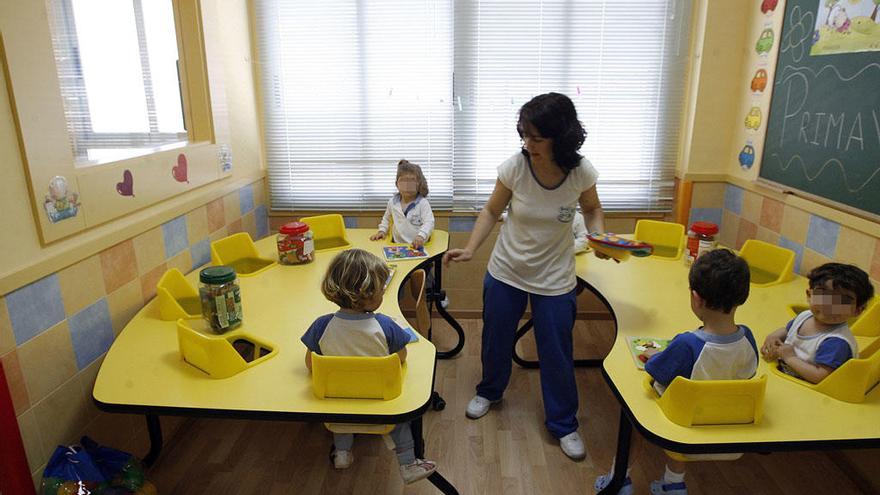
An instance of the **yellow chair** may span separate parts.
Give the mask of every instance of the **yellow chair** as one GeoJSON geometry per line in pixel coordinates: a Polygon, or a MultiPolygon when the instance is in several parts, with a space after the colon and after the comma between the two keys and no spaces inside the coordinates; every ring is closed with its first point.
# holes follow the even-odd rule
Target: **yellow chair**
{"type": "Polygon", "coordinates": [[[216,266],[224,265],[231,266],[239,276],[252,276],[262,272],[277,264],[275,260],[261,257],[253,241],[248,233],[240,232],[211,243],[211,256],[212,264],[216,266]]]}
{"type": "Polygon", "coordinates": [[[751,283],[757,287],[765,287],[789,281],[795,276],[793,272],[795,257],[795,253],[788,249],[755,239],[748,239],[743,245],[739,255],[745,259],[750,269],[751,283]]]}
{"type": "MultiPolygon", "coordinates": [[[[390,400],[399,396],[402,390],[403,376],[403,368],[396,353],[388,356],[378,357],[324,356],[312,352],[312,386],[314,395],[319,399],[332,398],[349,398],[390,400]]],[[[379,425],[336,423],[325,423],[326,428],[335,433],[388,434],[396,425],[379,425]]]]}
{"type": "Polygon", "coordinates": [[[346,230],[343,217],[339,214],[327,214],[315,216],[299,218],[301,222],[308,224],[313,234],[314,243],[316,252],[338,249],[349,249],[352,245],[346,234],[346,230]]]}
{"type": "Polygon", "coordinates": [[[859,337],[880,337],[880,297],[876,297],[871,301],[869,301],[867,307],[850,326],[853,335],[859,337]]]}
{"type": "Polygon", "coordinates": [[[872,391],[880,382],[880,337],[860,351],[858,358],[852,358],[830,373],[827,377],[817,384],[813,384],[805,380],[790,375],[780,370],[777,363],[772,364],[770,368],[783,377],[828,396],[845,402],[860,403],[864,401],[868,393],[872,391]]]}
{"type": "Polygon", "coordinates": [[[653,251],[652,256],[665,259],[676,260],[681,257],[684,247],[686,238],[684,226],[676,223],[642,219],[637,221],[634,235],[634,239],[640,241],[653,245],[653,251]]]}
{"type": "MultiPolygon", "coordinates": [[[[760,422],[763,412],[763,404],[766,385],[766,374],[759,377],[745,380],[691,380],[681,376],[676,377],[657,400],[658,405],[669,420],[676,424],[687,427],[702,425],[741,424],[751,424],[760,422]]],[[[644,384],[647,390],[656,397],[652,377],[646,374],[644,384]]]]}
{"type": "Polygon", "coordinates": [[[198,290],[189,283],[177,268],[172,268],[164,273],[157,284],[157,297],[161,320],[172,321],[181,318],[198,318],[201,314],[201,307],[198,290]]]}
{"type": "Polygon", "coordinates": [[[179,319],[177,325],[179,350],[183,360],[215,379],[227,378],[274,357],[278,351],[276,346],[258,339],[247,333],[242,327],[222,335],[213,334],[208,324],[202,319],[179,319]]]}

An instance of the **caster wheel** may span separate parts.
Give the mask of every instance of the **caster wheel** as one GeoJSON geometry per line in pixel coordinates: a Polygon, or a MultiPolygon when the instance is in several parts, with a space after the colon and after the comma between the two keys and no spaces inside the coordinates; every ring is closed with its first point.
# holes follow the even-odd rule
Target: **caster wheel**
{"type": "Polygon", "coordinates": [[[441,411],[445,409],[446,405],[446,404],[445,400],[439,398],[433,402],[433,409],[436,411],[441,411]]]}

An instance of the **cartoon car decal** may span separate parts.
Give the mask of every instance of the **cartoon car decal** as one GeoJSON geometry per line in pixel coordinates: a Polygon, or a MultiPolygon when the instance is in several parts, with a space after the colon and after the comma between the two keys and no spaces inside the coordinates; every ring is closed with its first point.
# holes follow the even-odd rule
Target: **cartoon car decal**
{"type": "Polygon", "coordinates": [[[755,159],[755,151],[752,145],[746,144],[742,149],[739,155],[739,162],[742,168],[746,169],[750,169],[754,163],[755,159]]]}
{"type": "Polygon", "coordinates": [[[772,29],[768,28],[763,30],[756,44],[756,51],[759,55],[768,53],[773,46],[774,38],[774,34],[772,29]]]}
{"type": "Polygon", "coordinates": [[[751,92],[763,92],[767,86],[768,80],[768,75],[765,69],[758,69],[755,74],[751,82],[751,92]]]}
{"type": "Polygon", "coordinates": [[[747,115],[745,119],[745,127],[748,129],[758,130],[760,126],[762,118],[762,114],[759,107],[752,107],[747,115]]]}

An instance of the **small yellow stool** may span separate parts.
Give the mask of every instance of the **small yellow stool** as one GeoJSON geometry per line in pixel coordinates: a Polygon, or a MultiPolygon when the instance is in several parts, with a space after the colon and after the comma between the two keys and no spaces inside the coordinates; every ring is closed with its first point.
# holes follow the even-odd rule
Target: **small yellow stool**
{"type": "Polygon", "coordinates": [[[211,243],[211,256],[212,264],[216,266],[224,265],[231,266],[239,276],[252,276],[262,272],[277,264],[275,260],[261,257],[253,241],[248,233],[240,232],[211,243]]]}
{"type": "Polygon", "coordinates": [[[201,306],[198,290],[189,283],[177,268],[172,268],[164,273],[157,284],[157,297],[161,320],[172,321],[182,318],[198,318],[201,314],[201,306]]]}
{"type": "MultiPolygon", "coordinates": [[[[403,370],[397,353],[381,357],[323,356],[312,352],[312,386],[314,395],[319,399],[332,398],[348,398],[390,400],[399,396],[402,390],[403,370]]],[[[381,425],[334,423],[325,423],[326,428],[335,433],[388,434],[396,425],[381,425]]]]}
{"type": "Polygon", "coordinates": [[[352,245],[346,234],[346,230],[343,217],[339,214],[327,214],[315,216],[299,218],[301,222],[308,224],[313,234],[316,252],[338,249],[349,249],[352,245]]]}
{"type": "Polygon", "coordinates": [[[227,378],[259,364],[275,356],[278,352],[276,346],[260,340],[246,332],[242,327],[218,336],[212,332],[207,322],[202,319],[179,319],[177,325],[179,350],[183,360],[207,374],[210,378],[217,379],[227,378]]]}
{"type": "Polygon", "coordinates": [[[676,260],[681,257],[685,243],[685,231],[683,225],[676,223],[642,219],[637,221],[634,234],[634,239],[638,241],[644,242],[653,246],[653,251],[652,256],[665,259],[676,260]]]}
{"type": "Polygon", "coordinates": [[[743,245],[739,255],[745,259],[750,269],[751,281],[752,285],[758,287],[765,287],[789,281],[795,277],[793,272],[795,257],[795,253],[788,249],[755,239],[748,239],[743,245]]]}

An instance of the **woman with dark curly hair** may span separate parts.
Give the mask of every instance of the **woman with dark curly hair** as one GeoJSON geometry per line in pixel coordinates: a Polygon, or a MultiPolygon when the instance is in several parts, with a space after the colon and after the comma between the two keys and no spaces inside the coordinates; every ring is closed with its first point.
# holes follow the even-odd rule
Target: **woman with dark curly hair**
{"type": "Polygon", "coordinates": [[[476,419],[486,414],[493,403],[499,402],[509,381],[515,331],[529,301],[534,321],[545,415],[545,424],[551,434],[558,439],[565,454],[574,459],[584,458],[585,449],[577,430],[578,397],[573,368],[572,332],[576,311],[576,276],[571,224],[579,203],[590,231],[604,232],[604,216],[596,191],[597,172],[589,161],[578,153],[586,135],[571,99],[559,93],[547,93],[533,98],[520,109],[517,130],[523,142],[522,150],[499,165],[495,189],[479,215],[465,248],[449,250],[444,257],[444,263],[468,261],[486,238],[502,212],[509,206],[508,219],[502,226],[489,262],[483,290],[482,379],[465,412],[469,418],[476,419]]]}

